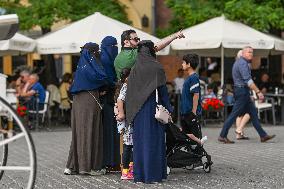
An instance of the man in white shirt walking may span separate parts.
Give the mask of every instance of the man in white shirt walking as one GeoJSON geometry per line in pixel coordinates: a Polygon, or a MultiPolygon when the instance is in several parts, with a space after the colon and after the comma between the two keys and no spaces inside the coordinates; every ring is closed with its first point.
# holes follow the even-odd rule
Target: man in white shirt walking
{"type": "Polygon", "coordinates": [[[184,74],[182,69],[179,69],[177,73],[177,77],[173,80],[173,84],[175,88],[175,93],[177,94],[181,94],[184,82],[183,74],[184,76],[184,74]]]}

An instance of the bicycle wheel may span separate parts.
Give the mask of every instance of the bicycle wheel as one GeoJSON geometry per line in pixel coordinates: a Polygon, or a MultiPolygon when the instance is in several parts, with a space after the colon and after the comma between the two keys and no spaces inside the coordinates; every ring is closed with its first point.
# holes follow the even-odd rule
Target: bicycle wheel
{"type": "MultiPolygon", "coordinates": [[[[6,145],[3,145],[1,150],[0,151],[0,166],[6,166],[8,154],[8,144],[4,144],[6,145]]],[[[0,142],[4,140],[6,137],[6,135],[2,133],[0,133],[0,142]]],[[[4,173],[4,170],[0,170],[0,180],[1,180],[4,173]]]]}
{"type": "MultiPolygon", "coordinates": [[[[0,97],[0,111],[2,117],[7,117],[9,121],[13,121],[19,128],[17,132],[8,130],[9,132],[14,134],[4,134],[3,140],[0,141],[0,147],[4,149],[6,148],[4,147],[9,145],[10,152],[8,157],[6,153],[6,163],[10,157],[13,152],[13,146],[17,146],[21,145],[21,150],[27,150],[28,156],[24,155],[28,165],[27,166],[25,161],[23,166],[22,158],[19,162],[9,161],[12,165],[7,165],[2,164],[0,167],[0,171],[9,171],[9,173],[13,171],[18,172],[10,176],[9,174],[9,179],[15,175],[19,172],[25,172],[23,173],[29,172],[27,179],[22,179],[28,183],[24,184],[25,188],[29,189],[33,188],[35,180],[36,174],[36,157],[34,144],[32,138],[30,134],[27,130],[23,123],[15,111],[4,99],[0,97]],[[16,164],[19,163],[19,165],[16,164]]],[[[16,177],[13,181],[19,178],[18,176],[14,176],[16,177]]],[[[3,152],[3,156],[5,156],[4,154],[3,152]]],[[[19,153],[22,154],[23,152],[19,153]]],[[[8,147],[7,150],[8,153],[8,147]]]]}

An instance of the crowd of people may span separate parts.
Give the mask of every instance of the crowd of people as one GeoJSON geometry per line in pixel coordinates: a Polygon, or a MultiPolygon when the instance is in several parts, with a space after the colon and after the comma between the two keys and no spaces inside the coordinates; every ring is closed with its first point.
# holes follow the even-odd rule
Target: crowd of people
{"type": "MultiPolygon", "coordinates": [[[[72,74],[66,72],[62,77],[60,84],[58,86],[53,84],[48,85],[46,88],[40,83],[40,79],[38,73],[28,67],[22,67],[16,70],[14,75],[8,77],[8,84],[7,89],[15,89],[15,94],[17,98],[17,106],[20,107],[25,106],[27,109],[27,113],[24,114],[24,120],[27,121],[26,123],[31,130],[35,128],[35,118],[39,111],[43,110],[46,103],[49,103],[50,112],[57,112],[60,108],[62,112],[62,123],[69,124],[70,113],[71,107],[71,101],[69,93],[70,84],[72,83],[72,74]],[[48,96],[46,95],[48,91],[48,96]],[[56,111],[54,108],[58,109],[56,111]]],[[[58,119],[60,115],[56,115],[58,119]]]]}
{"type": "Polygon", "coordinates": [[[70,90],[73,95],[73,99],[71,116],[72,140],[68,158],[64,174],[80,174],[99,175],[104,174],[109,171],[116,171],[120,170],[120,157],[122,157],[122,179],[134,179],[135,182],[143,182],[147,183],[160,182],[166,178],[166,169],[165,140],[164,129],[158,121],[154,117],[156,107],[155,94],[155,90],[157,89],[162,104],[170,111],[172,110],[169,100],[166,85],[166,76],[161,64],[156,61],[156,52],[162,49],[176,39],[184,37],[182,32],[178,32],[155,45],[150,41],[140,41],[135,30],[127,30],[122,33],[121,38],[122,49],[118,55],[117,40],[111,36],[104,37],[100,47],[97,43],[87,43],[82,48],[80,59],[74,77],[70,90]],[[122,156],[120,156],[120,133],[122,136],[123,146],[121,146],[122,156]]]}
{"type": "MultiPolygon", "coordinates": [[[[173,112],[168,93],[166,76],[163,68],[156,58],[156,52],[162,49],[176,39],[184,37],[182,32],[178,32],[156,44],[148,40],[141,41],[133,29],[122,32],[121,39],[122,50],[118,55],[117,40],[111,36],[104,37],[100,47],[97,43],[87,43],[82,47],[80,59],[74,77],[73,82],[70,87],[70,91],[73,95],[73,100],[71,116],[72,139],[64,175],[78,174],[101,175],[113,171],[121,171],[121,179],[137,182],[150,183],[161,182],[167,178],[166,159],[165,126],[155,118],[157,104],[164,106],[169,113],[173,112]]],[[[180,106],[181,124],[180,131],[184,133],[193,141],[200,145],[206,143],[207,137],[199,138],[199,122],[202,110],[200,78],[196,71],[199,64],[199,57],[195,54],[188,54],[183,57],[182,70],[178,70],[178,77],[174,80],[176,91],[181,94],[181,102],[180,106]],[[182,74],[186,75],[185,80],[182,74]]],[[[276,135],[267,135],[260,125],[257,117],[255,108],[247,95],[249,87],[257,92],[259,98],[264,96],[252,81],[247,63],[251,58],[250,52],[251,48],[246,47],[236,61],[233,70],[235,101],[233,110],[226,122],[218,140],[224,143],[234,143],[227,138],[228,130],[238,116],[243,119],[236,124],[243,125],[242,121],[246,119],[249,114],[261,138],[261,142],[265,142],[271,139],[276,135]]],[[[239,137],[245,138],[242,130],[244,126],[239,126],[236,131],[239,137]]],[[[214,71],[213,62],[209,70],[214,71]]],[[[209,95],[213,95],[213,87],[208,88],[212,90],[209,95]]]]}
{"type": "MultiPolygon", "coordinates": [[[[16,96],[20,105],[28,107],[27,108],[27,110],[32,111],[39,111],[43,109],[46,96],[45,90],[43,86],[39,83],[39,78],[37,74],[35,73],[31,73],[29,69],[25,69],[20,72],[20,76],[16,79],[14,83],[10,83],[10,87],[16,89],[16,96]]],[[[32,118],[27,115],[26,114],[26,119],[24,119],[28,121],[27,125],[31,130],[34,126],[35,125],[31,124],[31,120],[32,118]]]]}
{"type": "MultiPolygon", "coordinates": [[[[141,41],[134,30],[125,30],[121,36],[121,50],[118,54],[117,39],[111,36],[107,36],[98,44],[90,42],[81,47],[80,57],[75,74],[64,74],[59,89],[60,96],[58,102],[62,110],[67,110],[71,109],[71,117],[72,138],[64,174],[69,175],[75,174],[100,175],[115,171],[121,171],[121,180],[134,180],[134,182],[152,183],[161,182],[167,178],[167,171],[165,133],[165,126],[155,118],[157,104],[161,104],[173,116],[173,111],[168,92],[166,75],[162,65],[156,60],[156,52],[164,48],[174,40],[186,37],[180,31],[164,39],[156,44],[148,40],[141,41]],[[71,100],[69,94],[73,94],[71,100]]],[[[199,145],[203,145],[207,141],[207,136],[199,138],[200,126],[199,121],[202,115],[202,98],[218,98],[214,84],[208,84],[206,93],[201,95],[201,82],[207,83],[208,79],[204,73],[210,73],[210,80],[218,81],[214,75],[218,65],[210,59],[206,59],[209,65],[207,70],[200,69],[200,75],[196,73],[200,58],[195,54],[185,54],[182,59],[182,64],[173,83],[176,94],[180,95],[181,102],[178,104],[180,117],[180,131],[187,135],[190,140],[194,141],[199,145]]],[[[235,131],[237,139],[249,139],[244,133],[243,129],[250,118],[260,136],[261,142],[265,142],[275,137],[275,135],[268,135],[260,125],[255,107],[250,98],[249,90],[253,90],[261,101],[266,90],[268,79],[266,75],[262,76],[263,85],[259,89],[251,78],[249,63],[253,55],[253,48],[245,47],[238,55],[233,67],[234,93],[234,102],[233,109],[226,121],[218,139],[222,143],[230,144],[235,142],[227,138],[229,129],[236,120],[237,127],[235,131]]],[[[39,110],[43,109],[46,93],[39,81],[38,75],[26,69],[20,72],[20,76],[15,82],[16,91],[20,102],[26,104],[31,111],[37,106],[39,110]]],[[[56,90],[49,86],[49,91],[56,90]]],[[[173,121],[171,115],[169,121],[173,121]]],[[[54,95],[56,100],[58,95],[54,95]]],[[[67,116],[70,112],[66,111],[67,116]]]]}

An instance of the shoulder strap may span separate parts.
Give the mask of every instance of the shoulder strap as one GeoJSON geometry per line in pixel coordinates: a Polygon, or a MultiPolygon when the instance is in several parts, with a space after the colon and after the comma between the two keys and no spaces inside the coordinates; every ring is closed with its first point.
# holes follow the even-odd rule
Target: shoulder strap
{"type": "Polygon", "coordinates": [[[102,106],[94,95],[89,91],[88,92],[94,99],[97,103],[100,109],[102,110],[103,109],[102,106]]]}
{"type": "Polygon", "coordinates": [[[158,105],[158,90],[156,88],[156,102],[158,105]]]}

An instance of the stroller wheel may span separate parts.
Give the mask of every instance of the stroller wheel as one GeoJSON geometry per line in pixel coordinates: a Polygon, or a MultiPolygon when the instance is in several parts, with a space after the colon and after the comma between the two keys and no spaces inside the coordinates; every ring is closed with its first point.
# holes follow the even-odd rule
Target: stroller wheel
{"type": "Polygon", "coordinates": [[[207,162],[206,161],[203,165],[203,169],[206,173],[210,173],[211,171],[211,165],[207,162]]]}
{"type": "Polygon", "coordinates": [[[169,175],[171,171],[171,169],[168,165],[167,167],[167,175],[169,175]]]}
{"type": "Polygon", "coordinates": [[[193,170],[194,168],[194,164],[192,164],[187,166],[184,168],[188,170],[193,170]]]}

